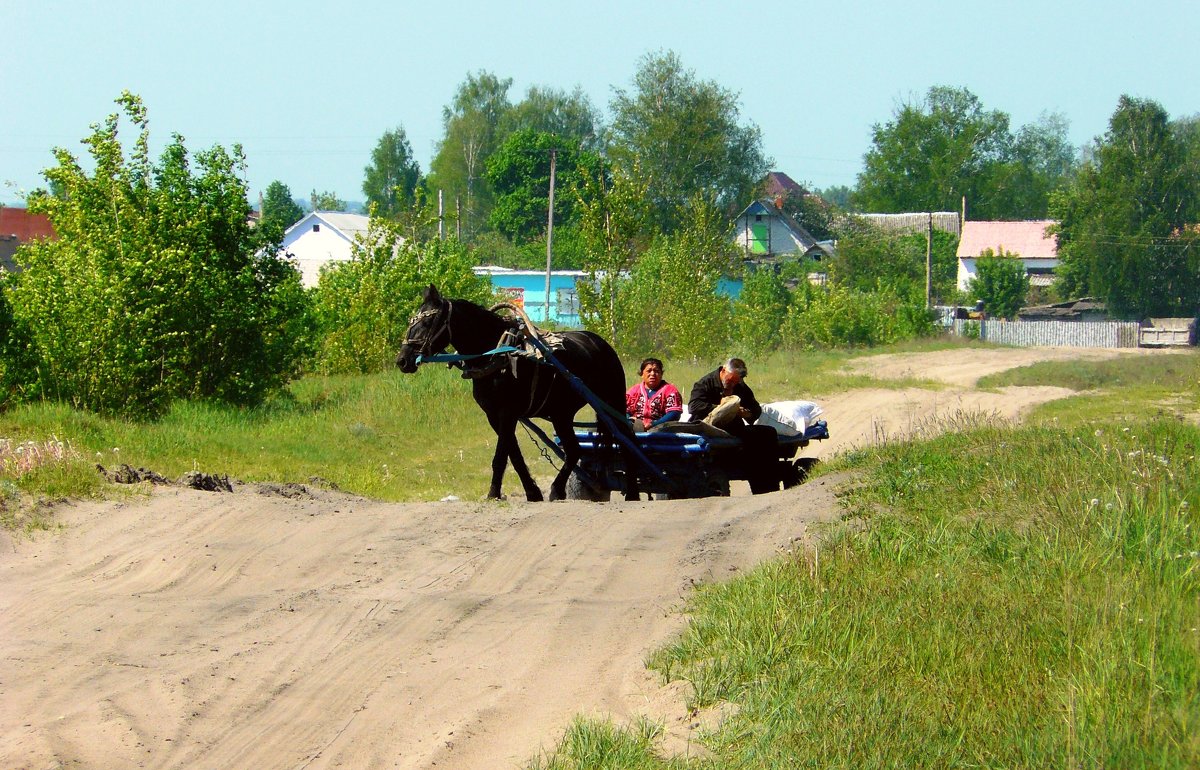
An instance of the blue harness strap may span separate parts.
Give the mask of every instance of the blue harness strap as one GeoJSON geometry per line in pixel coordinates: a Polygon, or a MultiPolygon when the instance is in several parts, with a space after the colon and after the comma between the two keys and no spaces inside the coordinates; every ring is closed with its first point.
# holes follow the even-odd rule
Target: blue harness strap
{"type": "Polygon", "coordinates": [[[418,355],[416,361],[418,365],[424,363],[459,363],[475,359],[514,352],[517,352],[521,349],[511,346],[502,346],[492,350],[477,354],[464,354],[448,353],[425,355],[418,355]]]}

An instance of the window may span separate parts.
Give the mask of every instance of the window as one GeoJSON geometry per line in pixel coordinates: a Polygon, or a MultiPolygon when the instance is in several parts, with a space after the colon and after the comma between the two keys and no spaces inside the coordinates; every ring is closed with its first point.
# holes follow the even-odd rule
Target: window
{"type": "Polygon", "coordinates": [[[312,227],[312,232],[319,232],[320,230],[320,225],[318,224],[313,224],[312,227]]]}

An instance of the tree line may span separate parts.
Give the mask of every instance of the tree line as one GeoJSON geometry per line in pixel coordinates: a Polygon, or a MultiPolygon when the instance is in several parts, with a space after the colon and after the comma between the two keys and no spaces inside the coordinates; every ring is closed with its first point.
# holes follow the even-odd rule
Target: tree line
{"type": "MultiPolygon", "coordinates": [[[[371,206],[370,230],[355,246],[355,261],[327,268],[315,289],[302,289],[296,269],[279,250],[283,232],[302,213],[282,182],[269,186],[258,226],[249,225],[244,154],[239,146],[190,153],[178,136],[157,160],[150,158],[147,110],[132,93],[86,140],[89,164],[60,149],[28,206],[49,216],[60,239],[21,248],[23,271],[0,282],[0,405],[44,397],[107,413],[155,417],[178,399],[210,399],[251,406],[301,372],[373,371],[389,365],[423,285],[434,281],[448,294],[487,302],[490,289],[470,271],[479,262],[544,267],[550,164],[555,163],[554,264],[589,271],[579,290],[584,324],[608,337],[627,355],[721,356],[731,350],[756,355],[776,349],[878,344],[933,331],[925,305],[925,235],[885,235],[854,218],[855,211],[954,210],[965,196],[976,218],[1054,218],[1064,263],[1057,286],[1063,294],[1099,296],[1125,315],[1193,315],[1199,298],[1200,138],[1197,118],[1172,119],[1153,101],[1121,97],[1106,133],[1078,152],[1066,140],[1066,121],[1054,115],[1014,131],[1002,111],[986,110],[968,90],[939,86],[877,126],[855,188],[805,192],[783,200],[787,212],[820,238],[837,239],[836,256],[819,266],[829,284],[815,287],[808,277],[819,268],[799,260],[748,272],[730,236],[732,217],[758,194],[769,163],[757,128],[740,115],[737,94],[697,77],[670,52],[644,56],[629,88],[615,90],[607,125],[582,93],[533,86],[515,105],[507,97],[512,82],[484,72],[470,74],[443,112],[444,136],[428,174],[422,173],[401,126],[384,134],[364,170],[363,190],[371,206]],[[448,239],[438,238],[436,190],[457,203],[447,210],[448,239]],[[726,299],[717,286],[726,276],[744,277],[738,300],[726,299]],[[123,120],[137,130],[128,152],[118,135],[123,120]]],[[[979,289],[1012,306],[1027,289],[1003,255],[982,263],[979,289]]],[[[955,301],[955,238],[936,231],[931,242],[934,297],[955,301]]]]}

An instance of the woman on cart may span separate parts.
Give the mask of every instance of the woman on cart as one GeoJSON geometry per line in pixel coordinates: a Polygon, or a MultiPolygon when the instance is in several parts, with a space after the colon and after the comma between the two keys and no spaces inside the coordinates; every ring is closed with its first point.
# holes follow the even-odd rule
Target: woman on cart
{"type": "Polygon", "coordinates": [[[639,432],[652,430],[665,423],[678,420],[682,412],[683,403],[682,396],[676,387],[663,379],[664,367],[662,361],[656,358],[647,358],[642,361],[639,369],[640,381],[626,392],[626,414],[631,419],[634,430],[639,432]]]}

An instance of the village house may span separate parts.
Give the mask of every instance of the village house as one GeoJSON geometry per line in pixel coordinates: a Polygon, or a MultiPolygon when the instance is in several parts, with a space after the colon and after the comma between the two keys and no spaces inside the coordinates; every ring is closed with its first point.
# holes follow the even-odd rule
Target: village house
{"type": "Polygon", "coordinates": [[[976,275],[978,258],[989,250],[996,256],[1004,255],[1020,259],[1030,280],[1030,286],[1047,287],[1052,283],[1054,270],[1059,264],[1056,237],[1047,234],[1047,228],[1056,223],[1052,220],[1033,220],[1029,221],[966,221],[962,223],[962,231],[956,255],[958,262],[957,286],[965,292],[976,275]]]}
{"type": "Polygon", "coordinates": [[[352,257],[352,247],[356,236],[363,235],[367,232],[369,219],[366,215],[318,211],[308,214],[287,229],[284,235],[281,250],[296,260],[302,277],[302,284],[306,287],[313,287],[317,285],[321,268],[330,262],[349,262],[352,257]]]}

